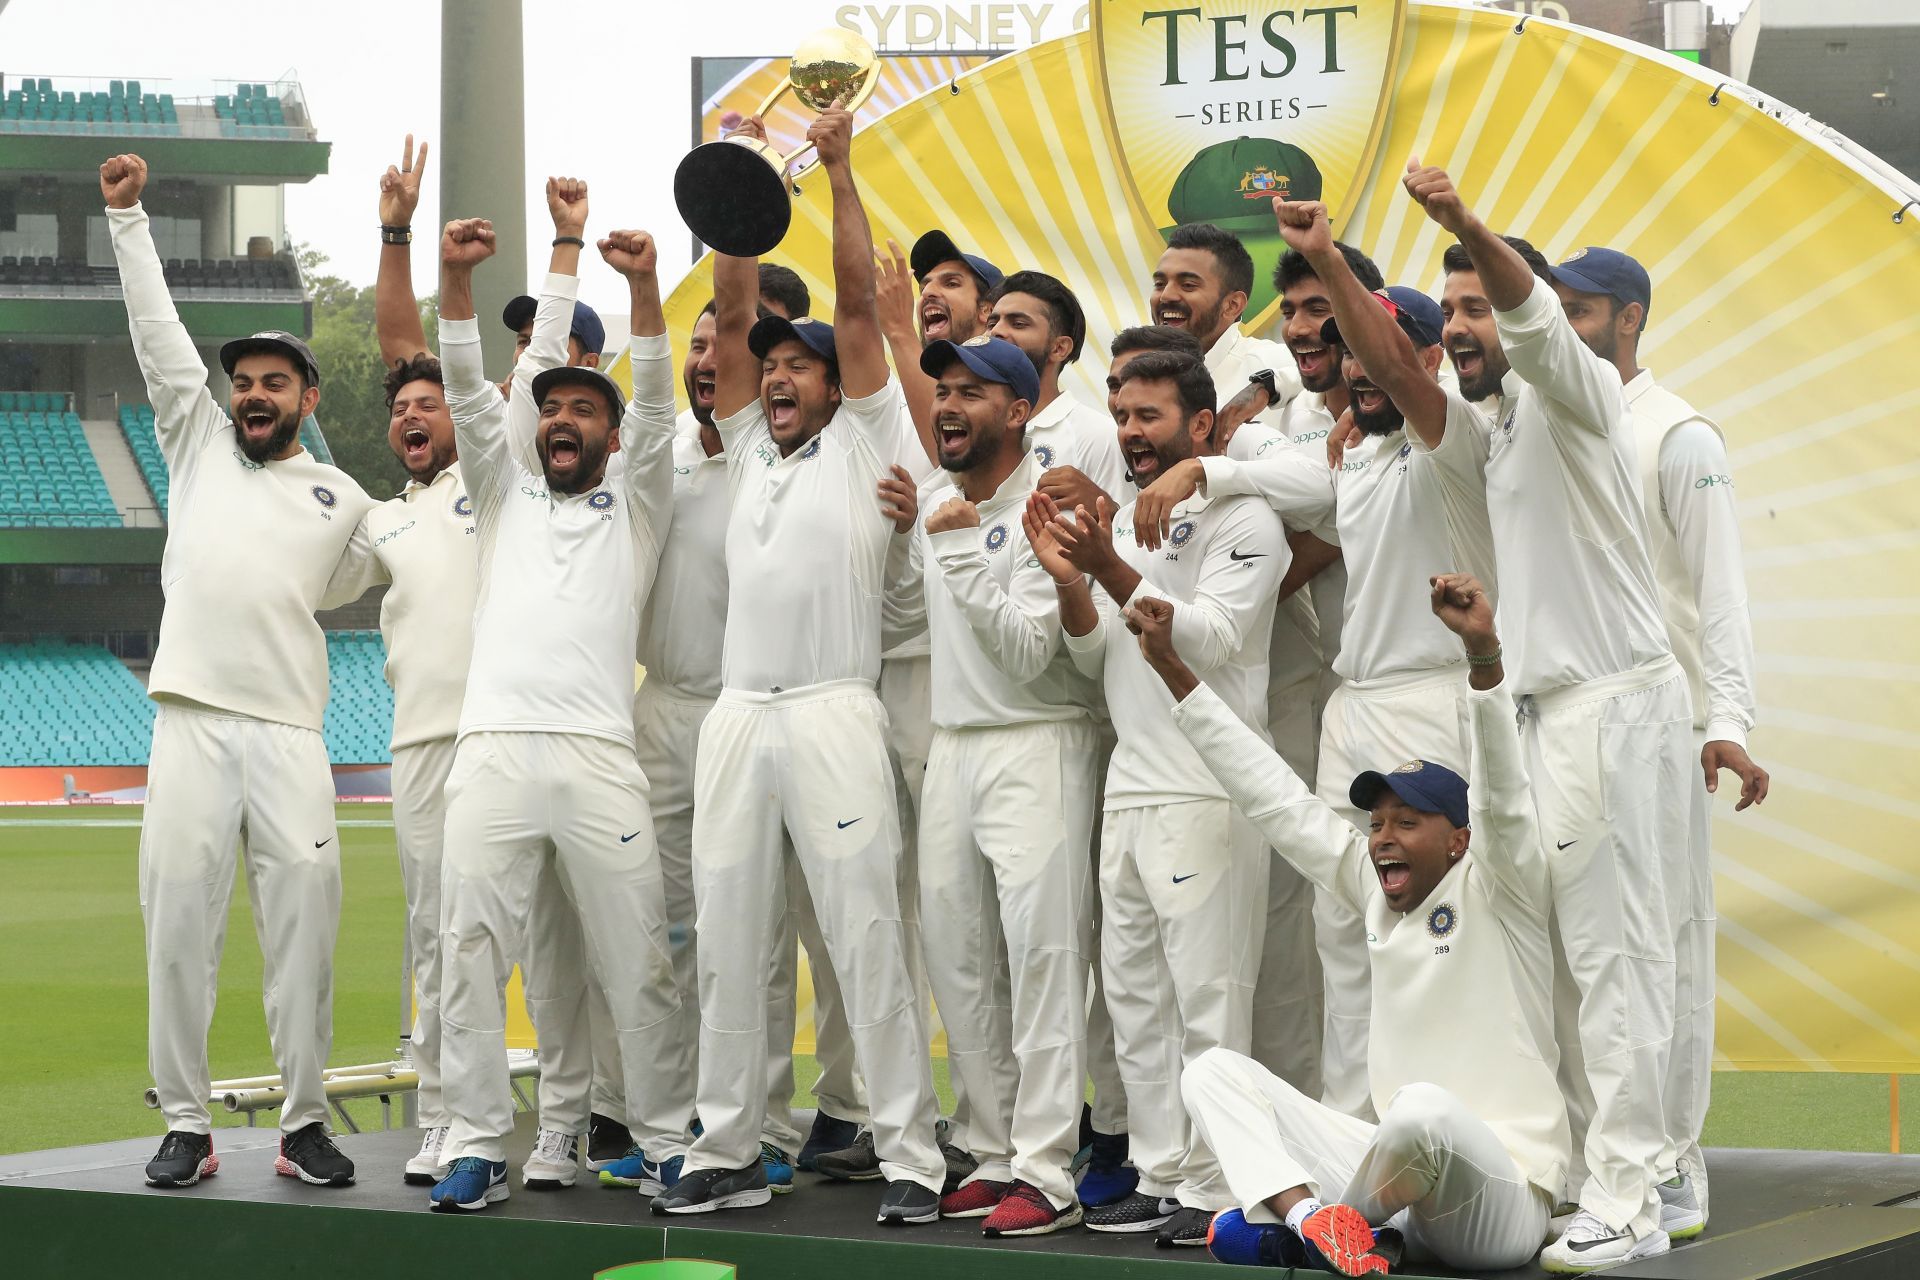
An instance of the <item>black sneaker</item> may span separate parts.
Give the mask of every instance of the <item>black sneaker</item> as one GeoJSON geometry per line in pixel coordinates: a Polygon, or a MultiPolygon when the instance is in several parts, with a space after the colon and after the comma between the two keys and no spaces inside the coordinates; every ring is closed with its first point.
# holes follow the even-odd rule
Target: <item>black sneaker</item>
{"type": "Polygon", "coordinates": [[[649,1203],[654,1214],[693,1214],[766,1205],[772,1196],[762,1162],[757,1160],[741,1169],[703,1169],[686,1174],[649,1203]]]}
{"type": "Polygon", "coordinates": [[[197,1134],[185,1131],[169,1131],[163,1138],[156,1156],[145,1166],[146,1185],[157,1187],[186,1187],[194,1185],[203,1177],[215,1175],[219,1168],[219,1160],[214,1154],[210,1135],[197,1134]]]}
{"type": "Polygon", "coordinates": [[[275,1170],[277,1174],[298,1178],[311,1185],[345,1187],[355,1182],[355,1166],[334,1144],[321,1122],[316,1121],[290,1133],[282,1134],[275,1170]]]}
{"type": "Polygon", "coordinates": [[[797,1157],[796,1166],[801,1171],[815,1171],[815,1160],[822,1154],[840,1151],[853,1145],[858,1139],[859,1127],[854,1121],[840,1119],[820,1110],[816,1114],[809,1134],[797,1157]]]}
{"type": "Polygon", "coordinates": [[[936,1122],[936,1142],[945,1162],[946,1172],[942,1195],[953,1194],[978,1168],[978,1161],[971,1153],[948,1141],[952,1126],[949,1120],[942,1118],[936,1122]]]}
{"type": "Polygon", "coordinates": [[[893,1226],[929,1223],[939,1220],[940,1197],[934,1192],[905,1179],[889,1181],[881,1202],[876,1219],[879,1224],[893,1226]]]}
{"type": "Polygon", "coordinates": [[[1201,1247],[1206,1245],[1214,1212],[1183,1206],[1156,1231],[1155,1246],[1161,1248],[1186,1247],[1201,1247]]]}
{"type": "Polygon", "coordinates": [[[881,1178],[880,1162],[876,1152],[871,1130],[862,1127],[852,1145],[841,1150],[822,1153],[815,1158],[814,1171],[830,1179],[845,1181],[869,1181],[881,1178]]]}
{"type": "Polygon", "coordinates": [[[622,1159],[635,1144],[631,1134],[626,1125],[617,1120],[599,1113],[591,1113],[587,1138],[587,1168],[596,1172],[622,1159]]]}
{"type": "Polygon", "coordinates": [[[1180,1209],[1177,1201],[1136,1192],[1117,1202],[1087,1209],[1085,1213],[1085,1225],[1091,1230],[1110,1233],[1142,1233],[1156,1230],[1171,1219],[1180,1209]]]}

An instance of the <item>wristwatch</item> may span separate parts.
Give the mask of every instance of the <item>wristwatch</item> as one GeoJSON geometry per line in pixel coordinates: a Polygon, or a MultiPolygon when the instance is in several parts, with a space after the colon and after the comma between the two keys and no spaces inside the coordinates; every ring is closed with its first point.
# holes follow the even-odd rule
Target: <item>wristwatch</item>
{"type": "Polygon", "coordinates": [[[1250,383],[1260,385],[1267,393],[1269,406],[1279,402],[1279,397],[1276,379],[1274,371],[1270,368],[1257,371],[1250,375],[1249,379],[1250,383]]]}

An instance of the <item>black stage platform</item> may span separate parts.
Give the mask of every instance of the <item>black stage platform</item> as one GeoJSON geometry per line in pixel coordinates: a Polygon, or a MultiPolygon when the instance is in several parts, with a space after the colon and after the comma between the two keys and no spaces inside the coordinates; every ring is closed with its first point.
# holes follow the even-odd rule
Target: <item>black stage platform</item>
{"type": "MultiPolygon", "coordinates": [[[[880,1184],[836,1184],[801,1173],[796,1191],[761,1209],[674,1219],[655,1218],[635,1192],[600,1188],[586,1171],[573,1189],[535,1194],[519,1188],[518,1166],[533,1142],[533,1122],[524,1116],[511,1148],[513,1195],[480,1215],[428,1213],[425,1189],[403,1186],[399,1171],[419,1142],[414,1131],[372,1132],[338,1139],[358,1165],[360,1183],[346,1190],[321,1190],[272,1174],[276,1131],[223,1129],[214,1137],[222,1172],[190,1190],[161,1192],[143,1186],[140,1172],[158,1138],[0,1157],[0,1274],[14,1280],[130,1275],[149,1277],[324,1277],[328,1280],[516,1277],[586,1280],[601,1268],[662,1257],[706,1258],[738,1264],[741,1279],[905,1277],[921,1280],[1161,1277],[1214,1265],[1202,1250],[1159,1251],[1145,1238],[1102,1236],[1080,1229],[1025,1241],[986,1241],[972,1220],[882,1231],[873,1221],[880,1184]]],[[[1920,1157],[1763,1151],[1710,1152],[1714,1218],[1708,1235],[1664,1257],[1605,1273],[1621,1280],[1773,1280],[1817,1276],[1848,1280],[1912,1280],[1920,1270],[1920,1157]]],[[[1546,1273],[1532,1268],[1503,1273],[1497,1280],[1528,1280],[1546,1273]]]]}

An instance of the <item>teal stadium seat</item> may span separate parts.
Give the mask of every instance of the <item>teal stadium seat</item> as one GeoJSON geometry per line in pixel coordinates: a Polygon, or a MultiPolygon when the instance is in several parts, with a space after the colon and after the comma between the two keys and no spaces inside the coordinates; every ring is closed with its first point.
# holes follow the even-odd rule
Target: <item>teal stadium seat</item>
{"type": "Polygon", "coordinates": [[[69,398],[63,393],[14,392],[9,396],[11,407],[0,410],[0,527],[117,527],[122,523],[78,417],[65,407],[69,398]]]}
{"type": "Polygon", "coordinates": [[[157,442],[152,408],[145,405],[133,406],[123,405],[120,411],[120,426],[142,475],[164,520],[167,514],[168,502],[168,473],[157,442]]]}
{"type": "Polygon", "coordinates": [[[144,765],[149,758],[154,710],[139,680],[104,647],[40,640],[31,644],[0,645],[0,718],[9,728],[0,738],[0,766],[144,765]]]}
{"type": "Polygon", "coordinates": [[[324,723],[324,736],[333,764],[389,764],[393,708],[392,692],[384,677],[385,650],[379,631],[357,631],[329,631],[326,636],[330,681],[330,695],[324,723]]]}

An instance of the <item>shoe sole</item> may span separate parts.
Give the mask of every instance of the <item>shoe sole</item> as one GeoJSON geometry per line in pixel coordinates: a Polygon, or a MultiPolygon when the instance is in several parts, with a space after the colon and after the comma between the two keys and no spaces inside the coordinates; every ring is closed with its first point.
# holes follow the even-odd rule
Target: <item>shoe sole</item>
{"type": "Polygon", "coordinates": [[[944,1219],[963,1220],[989,1217],[995,1210],[997,1205],[954,1211],[950,1211],[942,1207],[939,1215],[944,1219]]]}
{"type": "Polygon", "coordinates": [[[891,1212],[882,1210],[876,1217],[876,1222],[883,1226],[896,1226],[929,1224],[939,1221],[942,1216],[937,1206],[931,1212],[916,1214],[909,1214],[897,1211],[891,1212]]]}
{"type": "Polygon", "coordinates": [[[450,1172],[448,1166],[443,1165],[431,1172],[425,1172],[410,1168],[406,1169],[403,1174],[403,1180],[406,1185],[419,1186],[433,1186],[450,1172]]]}
{"type": "Polygon", "coordinates": [[[191,1178],[183,1180],[145,1178],[145,1185],[157,1188],[184,1188],[196,1185],[202,1178],[213,1176],[218,1172],[219,1164],[217,1157],[211,1155],[203,1159],[191,1178]]]}
{"type": "Polygon", "coordinates": [[[570,1174],[560,1177],[532,1177],[523,1174],[523,1188],[530,1191],[548,1191],[569,1188],[575,1185],[577,1174],[570,1174]]]}
{"type": "Polygon", "coordinates": [[[1110,1234],[1140,1234],[1156,1230],[1170,1220],[1172,1214],[1164,1216],[1132,1223],[1096,1223],[1089,1221],[1085,1223],[1089,1230],[1110,1234]]]}
{"type": "Polygon", "coordinates": [[[783,1196],[792,1193],[795,1189],[793,1182],[775,1183],[770,1181],[768,1189],[772,1195],[783,1196]]]}
{"type": "Polygon", "coordinates": [[[664,1207],[655,1211],[673,1215],[688,1215],[719,1211],[763,1206],[770,1202],[772,1196],[771,1189],[763,1187],[716,1197],[697,1204],[664,1207]]]}
{"type": "Polygon", "coordinates": [[[1156,1239],[1156,1247],[1165,1248],[1204,1247],[1207,1243],[1206,1235],[1202,1235],[1195,1237],[1164,1239],[1156,1239]]]}
{"type": "Polygon", "coordinates": [[[1676,1219],[1677,1225],[1670,1225],[1663,1214],[1661,1226],[1672,1242],[1692,1239],[1702,1234],[1706,1227],[1706,1216],[1696,1210],[1688,1214],[1684,1220],[1676,1219]]]}
{"type": "Polygon", "coordinates": [[[285,1156],[277,1156],[275,1163],[275,1173],[281,1176],[295,1177],[307,1185],[342,1187],[353,1185],[355,1179],[355,1174],[335,1175],[325,1178],[313,1176],[285,1156]]]}
{"type": "Polygon", "coordinates": [[[1083,1212],[1077,1204],[1073,1209],[1066,1211],[1049,1223],[1035,1226],[1011,1229],[995,1229],[983,1228],[982,1235],[991,1238],[1014,1238],[1045,1235],[1083,1224],[1083,1212]]]}
{"type": "Polygon", "coordinates": [[[1637,1242],[1632,1250],[1622,1256],[1583,1264],[1579,1262],[1564,1262],[1557,1258],[1548,1258],[1546,1250],[1540,1255],[1539,1262],[1543,1269],[1554,1274],[1583,1275],[1666,1254],[1671,1249],[1671,1236],[1662,1230],[1637,1242]]]}
{"type": "Polygon", "coordinates": [[[632,1188],[643,1188],[649,1185],[659,1186],[658,1179],[639,1178],[612,1174],[605,1170],[600,1170],[597,1175],[597,1182],[603,1187],[627,1189],[632,1188]]]}
{"type": "Polygon", "coordinates": [[[1370,1224],[1355,1210],[1348,1206],[1335,1204],[1313,1215],[1303,1225],[1303,1237],[1318,1250],[1335,1274],[1350,1277],[1362,1277],[1373,1274],[1387,1274],[1387,1265],[1384,1259],[1373,1253],[1374,1237],[1370,1224]]]}
{"type": "Polygon", "coordinates": [[[510,1189],[504,1184],[490,1185],[479,1200],[470,1202],[460,1202],[430,1199],[430,1208],[436,1212],[457,1212],[466,1213],[482,1211],[490,1204],[504,1201],[510,1197],[510,1189]]]}
{"type": "Polygon", "coordinates": [[[822,1176],[834,1181],[847,1182],[861,1182],[882,1180],[883,1174],[879,1169],[865,1170],[855,1173],[839,1172],[820,1166],[816,1163],[814,1171],[822,1176]]]}

